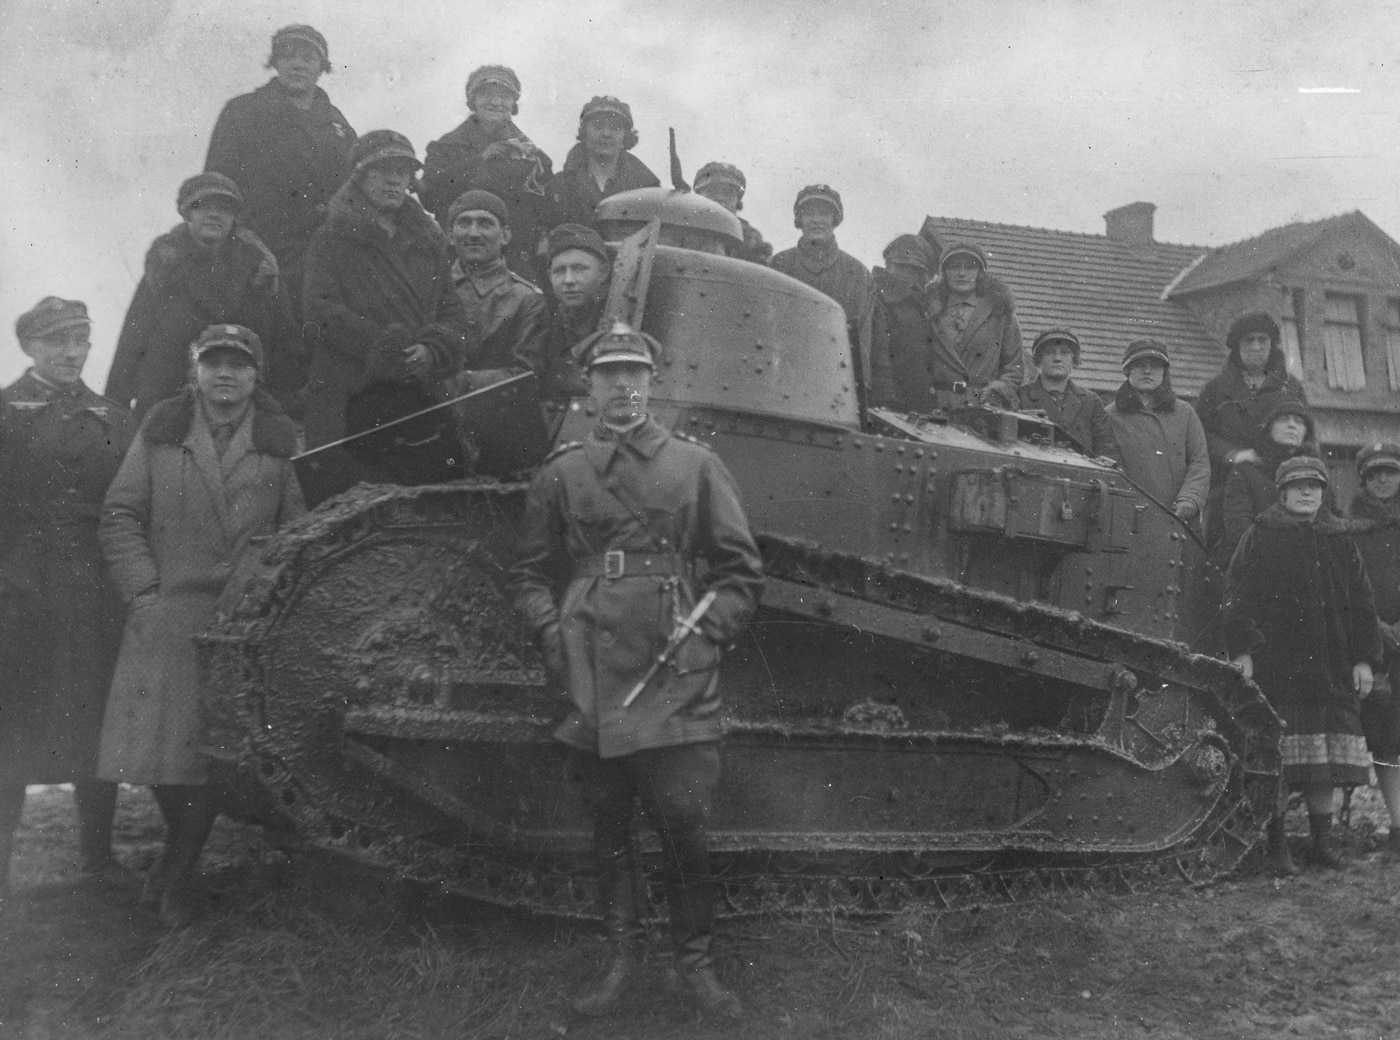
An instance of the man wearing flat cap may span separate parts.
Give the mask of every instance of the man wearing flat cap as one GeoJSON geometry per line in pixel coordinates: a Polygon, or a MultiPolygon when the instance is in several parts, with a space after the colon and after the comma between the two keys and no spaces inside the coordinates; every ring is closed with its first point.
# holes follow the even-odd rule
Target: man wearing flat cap
{"type": "Polygon", "coordinates": [[[457,254],[451,272],[465,312],[466,338],[463,367],[453,388],[459,392],[484,386],[509,376],[540,369],[548,319],[545,297],[537,287],[508,268],[502,256],[514,233],[506,202],[490,192],[471,190],[460,195],[449,208],[447,227],[457,254]]]}
{"type": "Polygon", "coordinates": [[[602,199],[623,191],[661,185],[654,173],[630,152],[639,140],[629,105],[613,96],[595,96],[581,110],[577,144],[570,149],[563,168],[550,183],[549,192],[553,208],[552,225],[568,223],[593,225],[595,207],[602,199]]]}
{"type": "Polygon", "coordinates": [[[257,331],[270,358],[264,385],[285,404],[289,404],[305,382],[305,358],[299,331],[291,317],[285,282],[279,275],[278,263],[263,243],[242,222],[245,201],[239,186],[221,173],[201,173],[182,182],[176,200],[183,223],[155,239],[147,253],[143,277],[127,310],[104,393],[131,409],[138,422],[155,403],[179,392],[190,376],[188,347],[207,325],[223,323],[241,324],[257,331]]]}
{"type": "Polygon", "coordinates": [[[695,192],[719,204],[738,217],[743,233],[743,245],[738,253],[734,253],[738,258],[765,265],[771,262],[773,252],[772,247],[764,238],[761,233],[739,214],[743,207],[743,199],[746,192],[746,177],[740,169],[732,164],[720,162],[708,162],[696,172],[694,187],[695,192]]]}
{"type": "Polygon", "coordinates": [[[554,228],[549,235],[547,244],[551,287],[555,302],[546,334],[540,374],[540,395],[546,401],[566,405],[571,398],[588,396],[588,382],[583,361],[578,349],[580,343],[597,331],[609,291],[612,270],[610,253],[598,232],[583,224],[565,224],[554,228]]]}
{"type": "Polygon", "coordinates": [[[670,432],[647,414],[651,380],[661,345],[619,321],[584,345],[591,398],[600,420],[583,443],[565,444],[548,459],[531,486],[512,580],[516,606],[538,639],[551,682],[564,684],[573,708],[554,736],[570,748],[570,768],[593,820],[600,905],[611,953],[605,973],[574,996],[571,1006],[581,1014],[600,1015],[615,1007],[639,966],[644,938],[633,818],[637,799],[660,840],[677,976],[683,995],[709,1016],[737,1018],[740,1003],[714,974],[712,946],[717,889],[709,864],[707,823],[720,770],[719,671],[721,648],[739,636],[762,588],[761,563],[733,479],[709,448],[670,432]],[[648,667],[679,621],[690,615],[708,590],[716,596],[670,662],[647,678],[648,667]],[[703,584],[695,568],[703,560],[703,584]]]}
{"type": "Polygon", "coordinates": [[[299,318],[305,252],[315,229],[323,222],[329,201],[349,172],[349,155],[357,135],[317,82],[321,75],[331,71],[326,38],[312,26],[289,25],[274,33],[267,65],[275,71],[274,78],[253,92],[235,97],[225,105],[211,134],[204,170],[226,175],[240,187],[245,203],[244,220],[277,256],[295,317],[299,318]]]}
{"type": "Polygon", "coordinates": [[[1019,402],[1022,409],[1043,412],[1072,438],[1089,456],[1121,462],[1122,457],[1104,405],[1097,394],[1080,387],[1070,376],[1080,361],[1082,345],[1078,336],[1068,328],[1050,328],[1039,334],[1034,340],[1031,351],[1032,359],[1039,369],[1038,378],[1020,387],[1019,402]]]}
{"type": "Polygon", "coordinates": [[[7,899],[9,858],[28,783],[73,783],[78,812],[80,867],[87,875],[110,875],[118,869],[110,848],[117,785],[97,780],[98,739],[124,618],[121,604],[107,578],[97,534],[98,510],[136,428],[126,408],[89,390],[80,376],[90,348],[90,323],[84,303],[48,296],[16,321],[16,336],[33,366],[16,382],[0,392],[0,676],[0,910],[7,899]]]}
{"type": "MultiPolygon", "coordinates": [[[[353,172],[331,202],[326,223],[317,231],[308,253],[305,298],[306,319],[316,335],[311,361],[305,428],[308,448],[326,445],[358,430],[347,429],[347,414],[353,402],[355,414],[375,425],[445,401],[446,381],[462,369],[467,320],[451,274],[452,255],[446,237],[409,191],[420,164],[409,139],[394,130],[375,130],[359,138],[352,153],[353,172]]],[[[460,452],[444,444],[436,464],[401,472],[402,458],[379,465],[366,455],[331,448],[319,455],[315,466],[303,470],[303,484],[312,504],[361,480],[415,483],[450,478],[448,460],[460,460],[460,452]]],[[[448,435],[444,427],[412,434],[412,441],[448,435]]]]}
{"type": "Polygon", "coordinates": [[[449,208],[463,192],[474,189],[487,191],[504,201],[512,220],[511,240],[502,253],[506,263],[516,274],[535,283],[541,279],[540,239],[552,223],[553,210],[546,188],[553,175],[552,159],[529,139],[514,122],[522,87],[516,72],[503,65],[483,65],[472,72],[466,82],[466,101],[470,114],[462,124],[427,146],[420,194],[424,206],[450,231],[449,208]]]}
{"type": "Polygon", "coordinates": [[[844,210],[840,194],[826,184],[804,186],[794,201],[794,224],[801,232],[797,245],[773,256],[773,268],[799,280],[836,300],[845,310],[849,337],[858,358],[864,399],[873,404],[888,398],[886,376],[881,370],[886,363],[872,364],[872,324],[874,304],[873,282],[869,271],[859,260],[839,249],[834,230],[844,220],[844,210]]]}

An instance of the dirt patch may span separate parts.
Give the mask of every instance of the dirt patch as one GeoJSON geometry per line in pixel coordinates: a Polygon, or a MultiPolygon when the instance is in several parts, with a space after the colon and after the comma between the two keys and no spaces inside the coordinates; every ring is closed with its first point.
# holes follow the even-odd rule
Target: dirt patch
{"type": "MultiPolygon", "coordinates": [[[[137,906],[138,880],[98,885],[77,880],[70,793],[53,787],[30,792],[15,866],[16,900],[0,924],[0,1037],[30,1040],[158,1040],[162,1038],[255,1038],[259,1040],[567,1037],[648,1040],[655,1037],[832,1040],[852,1038],[1272,1038],[1280,1036],[1400,1039],[1400,869],[1372,850],[1376,799],[1362,793],[1350,870],[1280,882],[1260,877],[1192,890],[1081,894],[955,914],[914,906],[900,916],[872,922],[759,920],[725,926],[722,969],[749,1011],[740,1027],[703,1022],[670,994],[661,943],[623,1009],[602,1022],[573,1021],[564,1012],[566,992],[597,970],[602,944],[587,931],[437,898],[317,859],[292,862],[263,843],[259,830],[221,821],[207,855],[211,911],[192,928],[169,934],[137,906]]],[[[131,867],[144,868],[158,852],[160,824],[147,794],[122,791],[119,854],[131,867]]]]}

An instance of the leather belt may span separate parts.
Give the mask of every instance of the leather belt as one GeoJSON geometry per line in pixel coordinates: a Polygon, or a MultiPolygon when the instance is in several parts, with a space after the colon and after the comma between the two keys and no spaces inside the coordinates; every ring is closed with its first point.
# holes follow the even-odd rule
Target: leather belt
{"type": "Polygon", "coordinates": [[[586,557],[575,562],[574,577],[597,577],[614,578],[685,574],[688,570],[685,560],[673,554],[612,550],[596,556],[586,557]]]}

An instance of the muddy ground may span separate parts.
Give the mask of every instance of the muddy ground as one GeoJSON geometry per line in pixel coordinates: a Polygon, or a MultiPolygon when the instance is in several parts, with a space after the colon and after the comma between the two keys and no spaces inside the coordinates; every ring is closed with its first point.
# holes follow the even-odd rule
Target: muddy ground
{"type": "MultiPolygon", "coordinates": [[[[0,922],[0,1039],[63,1040],[250,1038],[257,1040],[390,1040],[402,1038],[779,1038],[1212,1038],[1339,1037],[1390,1040],[1400,1035],[1400,870],[1375,852],[1376,798],[1362,791],[1350,843],[1354,863],[1344,873],[1307,873],[1297,880],[1241,879],[1207,888],[1063,895],[1030,903],[954,914],[917,906],[898,917],[875,921],[751,921],[725,926],[722,970],[746,1002],[747,1019],[738,1026],[700,1021],[666,991],[661,963],[650,964],[637,993],[617,1015],[600,1022],[577,1022],[563,1013],[564,994],[595,970],[602,946],[588,931],[436,899],[313,859],[293,861],[264,845],[257,829],[221,822],[207,856],[210,911],[189,929],[169,933],[136,905],[138,880],[103,885],[79,880],[72,858],[71,794],[61,788],[32,789],[15,862],[16,897],[0,922]]],[[[119,856],[138,870],[153,860],[160,838],[157,815],[145,792],[124,789],[119,812],[119,856]]],[[[1306,821],[1294,816],[1298,843],[1306,821]]]]}

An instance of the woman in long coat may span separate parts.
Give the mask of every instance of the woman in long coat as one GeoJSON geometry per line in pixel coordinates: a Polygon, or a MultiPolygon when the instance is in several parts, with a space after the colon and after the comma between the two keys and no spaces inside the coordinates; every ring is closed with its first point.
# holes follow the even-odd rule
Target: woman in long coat
{"type": "Polygon", "coordinates": [[[179,392],[189,378],[189,347],[209,324],[239,324],[257,331],[269,358],[268,389],[287,402],[306,380],[300,335],[295,327],[274,256],[239,220],[244,207],[242,194],[235,182],[220,174],[204,172],[181,183],[176,204],[184,222],[155,239],[147,253],[143,275],[125,317],[104,393],[131,410],[138,423],[154,404],[179,392]]]}
{"type": "MultiPolygon", "coordinates": [[[[1360,701],[1372,692],[1373,670],[1383,656],[1372,588],[1347,525],[1322,505],[1328,478],[1323,462],[1315,458],[1300,456],[1286,460],[1275,474],[1280,500],[1260,515],[1239,544],[1229,567],[1222,622],[1228,652],[1247,677],[1254,679],[1287,726],[1282,745],[1284,791],[1300,788],[1306,799],[1313,839],[1311,858],[1316,864],[1337,869],[1343,862],[1330,841],[1336,786],[1368,783],[1370,762],[1359,717],[1360,701]]],[[[1294,873],[1283,837],[1282,805],[1270,828],[1270,855],[1276,873],[1294,873]]]]}
{"type": "Polygon", "coordinates": [[[195,865],[216,813],[201,749],[204,737],[194,638],[209,625],[217,601],[238,559],[253,538],[271,533],[306,510],[290,459],[295,452],[295,428],[274,399],[255,385],[264,358],[256,335],[239,326],[223,325],[208,328],[198,340],[195,387],[152,408],[106,496],[99,532],[112,577],[129,611],[103,728],[99,774],[104,779],[152,786],[168,828],[164,855],[150,877],[149,896],[159,894],[162,920],[173,926],[191,919],[197,908],[191,889],[195,865]]]}
{"type": "Polygon", "coordinates": [[[517,114],[521,85],[514,71],[502,65],[487,65],[472,71],[466,85],[467,104],[471,114],[459,126],[427,146],[420,195],[424,206],[434,215],[443,229],[450,233],[449,209],[459,196],[472,188],[487,191],[506,202],[512,235],[501,256],[514,273],[542,286],[548,272],[541,267],[540,239],[552,226],[553,207],[546,188],[553,175],[552,159],[532,142],[511,118],[517,114]]]}
{"type": "Polygon", "coordinates": [[[941,275],[927,287],[927,309],[932,327],[929,349],[922,360],[896,375],[896,385],[913,382],[918,400],[928,400],[928,391],[951,391],[958,382],[979,393],[981,401],[1008,408],[1018,405],[1018,392],[1026,376],[1021,333],[1010,288],[988,270],[988,256],[981,247],[970,243],[952,243],[941,257],[941,275]],[[976,269],[971,278],[964,272],[976,269]]]}
{"type": "Polygon", "coordinates": [[[26,783],[74,782],[80,829],[80,863],[85,873],[102,874],[112,870],[111,832],[116,786],[96,780],[98,741],[106,698],[120,638],[122,607],[105,577],[97,532],[98,509],[129,444],[133,428],[129,412],[89,389],[79,376],[89,348],[87,311],[81,302],[48,297],[19,319],[16,328],[22,349],[34,359],[34,366],[0,394],[0,684],[0,903],[4,902],[14,832],[23,806],[26,783]]]}
{"type": "MultiPolygon", "coordinates": [[[[354,172],[332,200],[326,224],[317,232],[308,254],[304,304],[308,324],[314,325],[316,339],[310,364],[305,429],[308,448],[323,446],[347,434],[347,410],[354,399],[359,407],[382,407],[381,422],[443,400],[444,381],[462,369],[467,316],[452,279],[449,244],[439,228],[409,191],[414,172],[421,166],[407,137],[390,130],[375,130],[361,138],[354,151],[354,172]]],[[[393,471],[393,464],[369,465],[363,456],[335,449],[317,456],[317,470],[302,470],[306,493],[312,504],[365,479],[417,482],[393,471]]]]}

